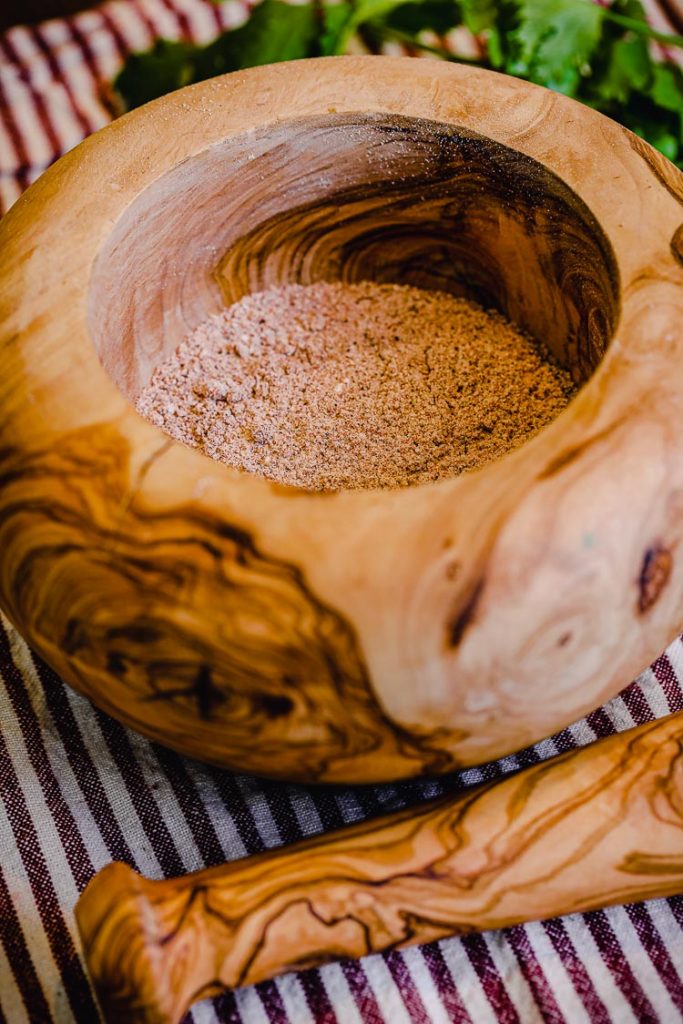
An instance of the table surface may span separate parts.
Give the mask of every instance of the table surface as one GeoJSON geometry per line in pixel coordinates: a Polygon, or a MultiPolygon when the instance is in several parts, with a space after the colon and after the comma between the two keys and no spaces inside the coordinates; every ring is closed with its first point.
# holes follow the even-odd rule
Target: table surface
{"type": "MultiPolygon", "coordinates": [[[[677,639],[659,660],[615,700],[556,736],[500,762],[440,779],[383,786],[322,788],[280,785],[212,769],[178,756],[129,732],[66,687],[0,616],[0,1023],[96,1022],[100,1015],[81,959],[73,915],[74,902],[95,871],[116,858],[152,877],[170,876],[233,859],[504,774],[558,752],[683,708],[683,643],[677,639]]],[[[185,1022],[263,1024],[449,1024],[639,1022],[683,1022],[683,896],[521,926],[304,972],[236,992],[196,1007],[185,1022]]],[[[129,51],[146,48],[156,35],[207,40],[242,17],[247,7],[234,0],[217,7],[206,0],[114,0],[99,8],[34,28],[16,27],[0,38],[0,209],[6,209],[52,160],[110,120],[106,87],[129,51]]],[[[651,12],[658,26],[675,28],[662,4],[651,12]]],[[[25,12],[39,6],[23,0],[25,12]]]]}

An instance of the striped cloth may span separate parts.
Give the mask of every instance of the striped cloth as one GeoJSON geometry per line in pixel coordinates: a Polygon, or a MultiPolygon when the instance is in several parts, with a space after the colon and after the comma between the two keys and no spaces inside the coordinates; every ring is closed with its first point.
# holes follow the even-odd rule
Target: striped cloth
{"type": "MultiPolygon", "coordinates": [[[[320,789],[269,783],[202,766],[137,737],[67,688],[30,650],[5,620],[0,620],[0,1023],[98,1022],[99,1012],[80,957],[72,906],[94,872],[113,859],[125,861],[150,877],[170,876],[243,856],[503,774],[599,737],[683,708],[683,643],[679,640],[614,701],[553,738],[499,762],[437,780],[368,787],[320,789]]],[[[199,1024],[391,1024],[469,1022],[484,1024],[683,1022],[683,897],[557,919],[325,967],[244,989],[196,1006],[184,1021],[199,1024]]],[[[147,47],[155,36],[204,40],[241,19],[247,7],[231,0],[217,8],[204,0],[114,0],[95,11],[31,28],[14,28],[0,39],[0,201],[5,210],[50,162],[112,117],[106,87],[129,50],[147,47]]],[[[664,7],[655,12],[660,26],[668,25],[664,7]]]]}

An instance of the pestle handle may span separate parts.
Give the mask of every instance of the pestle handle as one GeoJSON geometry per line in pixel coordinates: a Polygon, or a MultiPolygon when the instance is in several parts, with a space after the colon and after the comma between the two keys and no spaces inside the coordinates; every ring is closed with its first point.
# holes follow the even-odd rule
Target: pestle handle
{"type": "Polygon", "coordinates": [[[76,914],[88,964],[108,1020],[152,1024],[176,1024],[194,1000],[287,971],[469,931],[487,929],[623,902],[670,895],[683,891],[683,711],[570,752],[493,783],[283,848],[168,881],[148,881],[123,864],[115,863],[98,872],[78,902],[76,914]]]}

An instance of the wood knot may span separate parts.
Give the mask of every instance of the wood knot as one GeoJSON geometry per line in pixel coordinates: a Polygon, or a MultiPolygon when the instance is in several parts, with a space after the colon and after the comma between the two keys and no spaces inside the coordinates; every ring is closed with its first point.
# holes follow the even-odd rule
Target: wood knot
{"type": "Polygon", "coordinates": [[[478,579],[449,623],[447,629],[447,647],[452,648],[458,647],[462,641],[464,634],[474,617],[484,586],[484,577],[478,579]]]}
{"type": "Polygon", "coordinates": [[[285,695],[269,694],[264,693],[257,696],[254,701],[257,706],[267,717],[272,719],[286,716],[292,712],[294,705],[292,699],[285,695]]]}
{"type": "Polygon", "coordinates": [[[683,224],[681,224],[674,233],[671,240],[670,247],[673,257],[683,266],[683,224]]]}
{"type": "Polygon", "coordinates": [[[199,667],[192,687],[199,715],[205,721],[210,719],[215,708],[224,702],[225,698],[220,689],[214,684],[211,669],[202,663],[199,667]]]}
{"type": "Polygon", "coordinates": [[[669,580],[673,565],[673,558],[670,551],[660,544],[656,544],[645,551],[638,581],[639,592],[638,603],[638,610],[642,614],[649,610],[657,600],[669,580]]]}

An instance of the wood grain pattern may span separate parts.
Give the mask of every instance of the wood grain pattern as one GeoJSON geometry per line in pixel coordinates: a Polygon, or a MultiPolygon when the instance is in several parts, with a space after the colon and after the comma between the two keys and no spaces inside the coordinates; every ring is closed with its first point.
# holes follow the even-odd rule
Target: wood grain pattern
{"type": "Polygon", "coordinates": [[[116,224],[96,259],[89,295],[89,331],[106,368],[125,393],[134,398],[157,363],[178,345],[191,323],[203,318],[207,307],[230,304],[250,292],[294,281],[378,279],[463,294],[504,313],[543,340],[580,381],[588,379],[604,354],[619,313],[618,271],[612,249],[591,211],[566,184],[537,161],[464,128],[414,117],[332,114],[303,118],[230,138],[178,166],[142,192],[116,224]],[[245,172],[258,183],[258,188],[243,188],[245,172]],[[158,286],[160,264],[165,278],[162,292],[158,286]],[[117,283],[132,278],[131,286],[122,290],[117,283]]]}
{"type": "Polygon", "coordinates": [[[120,720],[184,753],[243,770],[299,780],[370,781],[441,771],[501,756],[558,729],[608,698],[652,660],[683,625],[683,435],[680,431],[683,277],[677,246],[682,175],[622,128],[559,95],[495,74],[428,61],[354,57],[278,65],[211,80],[133,112],[88,140],[46,172],[0,223],[0,603],[28,640],[63,677],[120,720]],[[584,387],[560,417],[522,448],[476,473],[404,491],[312,494],[242,474],[177,444],[137,416],[129,400],[157,363],[200,319],[252,288],[322,277],[397,279],[476,295],[501,307],[553,347],[584,387]]]}
{"type": "Polygon", "coordinates": [[[110,673],[124,686],[141,694],[141,702],[152,718],[163,708],[156,737],[181,743],[184,732],[196,718],[204,724],[204,757],[220,760],[229,749],[230,761],[246,770],[259,770],[270,757],[286,775],[310,780],[328,777],[340,763],[358,761],[381,752],[387,760],[403,757],[436,772],[448,763],[446,756],[387,722],[373,695],[351,625],[314,595],[295,566],[261,553],[248,532],[198,514],[191,506],[153,513],[131,502],[120,515],[105,518],[112,505],[90,506],[87,518],[82,515],[83,506],[92,499],[91,460],[99,465],[98,482],[112,498],[125,495],[125,468],[130,457],[115,433],[90,431],[63,439],[59,450],[43,451],[30,458],[22,452],[0,452],[6,536],[14,551],[15,577],[23,582],[9,594],[11,612],[19,621],[29,615],[35,589],[48,571],[54,548],[23,548],[22,539],[33,534],[53,535],[64,552],[77,551],[84,580],[70,604],[61,599],[60,575],[53,576],[48,613],[59,641],[59,657],[68,659],[82,687],[97,673],[104,691],[110,673]],[[197,615],[169,619],[157,612],[155,597],[158,586],[181,605],[184,592],[201,590],[207,605],[221,608],[221,624],[230,636],[229,648],[214,642],[197,615]],[[45,499],[37,501],[30,487],[38,471],[46,491],[45,499]],[[102,554],[108,548],[116,549],[116,564],[102,554]],[[183,564],[177,563],[177,549],[188,551],[183,564]]]}
{"type": "MultiPolygon", "coordinates": [[[[678,202],[683,206],[683,177],[676,167],[660,153],[649,146],[637,136],[633,136],[631,141],[634,149],[643,159],[650,168],[657,179],[678,202]]],[[[683,264],[683,222],[676,227],[671,239],[670,248],[673,256],[678,262],[683,264]]]]}
{"type": "Polygon", "coordinates": [[[496,783],[238,862],[169,881],[149,882],[121,863],[107,867],[89,884],[76,909],[90,971],[110,1020],[136,1024],[175,1024],[194,1000],[222,990],[340,958],[388,950],[400,945],[644,898],[666,896],[683,890],[683,717],[680,713],[545,762],[496,783]]]}

